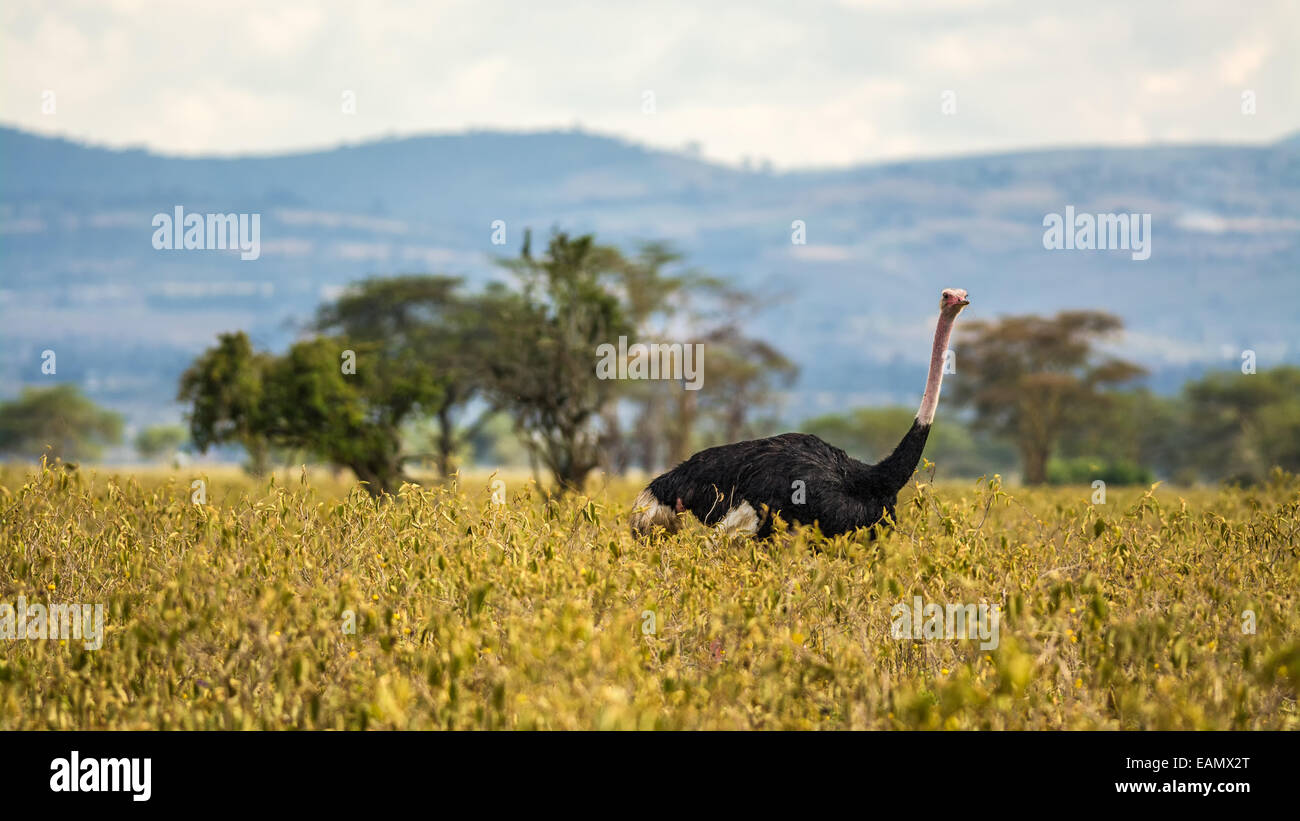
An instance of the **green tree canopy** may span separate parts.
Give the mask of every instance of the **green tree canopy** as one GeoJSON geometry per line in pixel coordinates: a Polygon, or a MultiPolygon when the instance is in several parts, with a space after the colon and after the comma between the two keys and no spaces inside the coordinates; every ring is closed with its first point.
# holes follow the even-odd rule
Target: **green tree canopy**
{"type": "Polygon", "coordinates": [[[1214,372],[1185,386],[1183,394],[1189,420],[1180,451],[1191,471],[1203,478],[1226,478],[1247,482],[1260,481],[1274,466],[1300,473],[1300,367],[1284,366],[1248,374],[1235,371],[1214,372]]]}
{"type": "Polygon", "coordinates": [[[254,469],[264,470],[275,448],[303,452],[350,467],[377,493],[394,489],[404,478],[403,465],[415,457],[409,443],[431,440],[434,459],[444,476],[453,470],[456,454],[470,451],[484,420],[501,413],[511,420],[534,465],[544,465],[561,489],[579,488],[595,467],[623,470],[631,460],[630,438],[619,429],[628,403],[640,404],[637,445],[647,465],[684,447],[697,418],[711,418],[725,437],[752,430],[751,410],[768,402],[794,375],[793,365],[768,344],[741,336],[731,320],[700,330],[691,322],[679,333],[695,336],[714,352],[704,403],[679,383],[605,379],[597,371],[598,350],[646,332],[662,337],[670,320],[691,294],[715,294],[734,320],[735,305],[749,302],[706,275],[680,267],[680,257],[664,244],[646,243],[630,258],[590,237],[555,232],[542,255],[534,256],[528,231],[518,257],[498,260],[512,278],[471,296],[463,293],[458,279],[440,276],[405,275],[364,280],[319,309],[310,327],[315,337],[297,342],[282,356],[254,351],[245,333],[225,334],[182,375],[179,397],[191,405],[190,434],[198,449],[225,443],[244,445],[254,469]],[[462,416],[477,405],[480,416],[468,425],[462,416]]]}
{"type": "Polygon", "coordinates": [[[281,357],[254,351],[245,333],[225,334],[186,371],[181,380],[180,398],[193,406],[189,417],[192,439],[201,451],[213,444],[238,443],[246,448],[255,467],[264,470],[271,448],[305,452],[353,470],[372,493],[394,492],[405,478],[402,428],[415,419],[431,417],[440,423],[439,465],[445,474],[452,469],[451,459],[468,433],[455,430],[454,414],[479,391],[484,333],[476,302],[458,294],[459,279],[437,276],[406,275],[365,280],[348,289],[337,301],[320,307],[313,325],[314,337],[297,342],[281,357]]]}
{"type": "Polygon", "coordinates": [[[123,420],[119,414],[100,408],[73,384],[60,384],[46,388],[24,388],[19,397],[0,404],[0,452],[17,457],[35,459],[45,453],[65,460],[98,458],[105,446],[117,444],[122,440],[123,420]]]}
{"type": "Polygon", "coordinates": [[[234,444],[242,446],[249,456],[248,470],[254,475],[262,475],[269,467],[269,445],[261,410],[262,395],[266,372],[274,360],[269,354],[255,352],[247,335],[243,331],[219,335],[217,345],[206,351],[181,375],[178,400],[191,405],[188,420],[190,437],[198,451],[205,452],[211,445],[234,444]]]}
{"type": "Polygon", "coordinates": [[[159,425],[148,427],[140,431],[135,438],[135,448],[142,458],[149,461],[169,457],[179,450],[187,439],[188,435],[184,427],[176,425],[159,425]]]}
{"type": "Polygon", "coordinates": [[[596,421],[602,409],[622,391],[618,381],[598,379],[595,368],[597,347],[633,333],[633,327],[613,290],[626,264],[618,250],[598,245],[590,235],[575,238],[558,232],[552,236],[545,254],[539,257],[531,253],[531,236],[527,234],[519,258],[502,260],[502,265],[517,277],[518,291],[496,284],[486,296],[484,315],[492,338],[492,355],[484,363],[495,404],[510,414],[532,453],[550,472],[561,490],[580,489],[589,473],[601,463],[600,436],[596,421]]]}
{"type": "Polygon", "coordinates": [[[284,355],[274,359],[268,370],[262,406],[259,412],[265,433],[276,446],[306,451],[327,461],[350,468],[372,493],[395,492],[405,478],[402,469],[400,426],[415,405],[402,377],[386,375],[375,352],[371,348],[348,349],[346,341],[331,337],[319,337],[294,343],[284,355]],[[348,350],[357,356],[355,374],[344,370],[348,350]]]}
{"type": "Polygon", "coordinates": [[[754,426],[760,421],[751,417],[754,409],[774,405],[778,391],[792,386],[798,374],[798,367],[773,346],[762,340],[745,336],[736,325],[725,325],[710,332],[704,341],[705,361],[705,378],[700,390],[701,412],[713,419],[719,439],[726,444],[754,437],[762,433],[754,426]]]}
{"type": "Polygon", "coordinates": [[[348,289],[336,302],[320,307],[315,324],[317,330],[366,347],[373,371],[368,381],[370,396],[378,402],[390,423],[397,424],[413,415],[432,418],[437,433],[432,437],[434,460],[444,477],[454,472],[454,459],[487,417],[490,409],[469,425],[462,425],[459,416],[484,387],[482,364],[490,341],[479,299],[461,294],[462,280],[444,276],[404,275],[364,280],[348,289]]]}
{"type": "Polygon", "coordinates": [[[1141,375],[1144,369],[1130,362],[1098,354],[1095,343],[1123,328],[1120,318],[1097,311],[1063,311],[1054,317],[1010,316],[997,321],[970,321],[958,330],[956,401],[975,409],[974,427],[1005,437],[1016,443],[1026,484],[1046,482],[1048,461],[1068,426],[1088,424],[1088,418],[1109,401],[1105,391],[1141,375]]]}

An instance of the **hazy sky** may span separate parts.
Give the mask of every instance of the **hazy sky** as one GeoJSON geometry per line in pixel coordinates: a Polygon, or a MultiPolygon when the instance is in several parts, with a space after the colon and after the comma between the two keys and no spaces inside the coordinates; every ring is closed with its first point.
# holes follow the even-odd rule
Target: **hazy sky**
{"type": "Polygon", "coordinates": [[[739,2],[708,0],[542,2],[474,0],[444,2],[243,0],[215,2],[7,0],[0,6],[1,123],[111,145],[141,145],[170,153],[248,153],[319,147],[374,137],[483,128],[536,129],[574,126],[674,149],[696,140],[708,157],[731,162],[768,158],[779,168],[836,165],[889,158],[1072,144],[1138,144],[1156,141],[1268,142],[1300,127],[1300,0],[1142,2],[1127,0],[1058,3],[1041,0],[843,0],[836,2],[739,2]],[[1256,114],[1242,114],[1245,92],[1252,92],[1256,114]],[[343,111],[351,92],[355,113],[343,111]]]}

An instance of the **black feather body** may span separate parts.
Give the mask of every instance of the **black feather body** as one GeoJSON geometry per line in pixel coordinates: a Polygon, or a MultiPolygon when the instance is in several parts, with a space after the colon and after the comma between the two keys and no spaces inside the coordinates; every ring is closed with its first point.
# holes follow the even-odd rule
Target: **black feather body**
{"type": "Polygon", "coordinates": [[[825,535],[836,535],[876,524],[886,516],[893,519],[898,492],[908,483],[919,461],[931,426],[916,422],[892,454],[875,465],[866,464],[811,434],[792,433],[705,449],[653,480],[647,490],[663,505],[690,512],[707,525],[717,524],[733,509],[747,502],[759,516],[758,538],[771,535],[774,513],[786,521],[810,525],[816,523],[825,535]]]}

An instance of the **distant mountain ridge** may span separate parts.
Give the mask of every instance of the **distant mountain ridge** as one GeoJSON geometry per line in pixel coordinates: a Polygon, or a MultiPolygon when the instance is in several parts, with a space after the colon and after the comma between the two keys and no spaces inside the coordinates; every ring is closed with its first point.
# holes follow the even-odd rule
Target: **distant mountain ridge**
{"type": "Polygon", "coordinates": [[[248,158],[183,158],[95,147],[0,127],[0,342],[10,354],[0,361],[5,396],[42,381],[40,351],[58,352],[58,380],[72,379],[140,424],[178,416],[173,400],[179,370],[220,331],[243,328],[262,345],[281,347],[320,301],[348,282],[373,274],[437,270],[480,282],[497,275],[491,257],[517,252],[524,228],[594,231],[601,241],[625,245],[644,239],[670,240],[701,268],[782,297],[754,326],[804,369],[788,407],[789,418],[866,403],[918,401],[938,291],[946,285],[967,288],[973,297],[967,317],[1098,307],[1122,315],[1130,329],[1117,351],[1151,369],[1153,386],[1167,390],[1208,367],[1236,367],[1242,349],[1255,349],[1261,366],[1300,359],[1291,291],[1300,271],[1300,134],[1266,146],[1175,146],[1047,150],[786,173],[741,170],[584,132],[505,133],[489,132],[382,140],[321,151],[248,158]],[[222,251],[158,251],[151,246],[151,217],[179,206],[190,212],[260,213],[262,254],[253,262],[222,251]],[[1043,217],[1071,206],[1081,213],[1151,213],[1153,255],[1140,263],[1124,251],[1053,251],[1043,248],[1043,217]],[[507,245],[490,244],[495,219],[507,224],[507,245]],[[806,226],[806,245],[791,242],[795,220],[806,226]]]}

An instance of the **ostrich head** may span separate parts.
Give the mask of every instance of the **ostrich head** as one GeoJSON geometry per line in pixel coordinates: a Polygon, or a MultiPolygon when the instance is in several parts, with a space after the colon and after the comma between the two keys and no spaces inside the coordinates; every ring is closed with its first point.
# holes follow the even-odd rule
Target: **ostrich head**
{"type": "Polygon", "coordinates": [[[967,297],[967,290],[948,288],[942,291],[940,307],[943,314],[949,317],[955,317],[963,308],[969,304],[967,297]]]}

